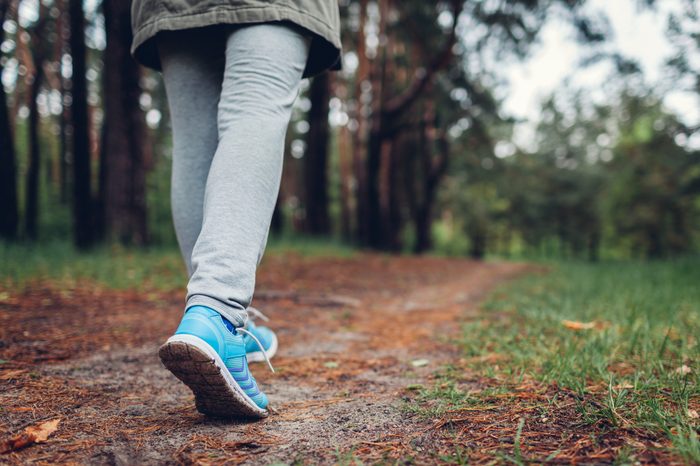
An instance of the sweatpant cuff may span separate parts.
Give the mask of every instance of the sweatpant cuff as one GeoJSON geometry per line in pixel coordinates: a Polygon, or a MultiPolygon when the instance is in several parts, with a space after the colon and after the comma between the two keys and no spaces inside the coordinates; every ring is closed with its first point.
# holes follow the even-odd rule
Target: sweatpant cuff
{"type": "Polygon", "coordinates": [[[237,327],[241,327],[245,324],[246,318],[246,313],[244,309],[226,304],[214,298],[203,295],[193,295],[187,299],[185,310],[186,310],[193,306],[204,306],[212,309],[219,313],[237,327]]]}

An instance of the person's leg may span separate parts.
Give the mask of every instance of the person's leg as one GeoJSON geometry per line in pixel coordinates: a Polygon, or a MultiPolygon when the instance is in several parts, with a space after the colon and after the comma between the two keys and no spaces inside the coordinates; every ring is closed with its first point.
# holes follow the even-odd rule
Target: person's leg
{"type": "MultiPolygon", "coordinates": [[[[239,416],[266,417],[268,402],[248,367],[249,343],[267,359],[268,347],[252,326],[244,327],[247,315],[245,311],[252,297],[256,267],[263,252],[280,180],[284,137],[308,53],[308,39],[298,30],[280,23],[232,27],[227,35],[222,86],[216,116],[218,143],[209,171],[204,193],[202,223],[192,254],[192,275],[189,282],[186,312],[176,332],[159,348],[159,356],[165,367],[193,390],[197,410],[208,415],[223,417],[239,416]]],[[[191,82],[186,76],[197,66],[196,60],[178,71],[180,81],[191,82]]],[[[198,93],[199,89],[179,85],[172,92],[198,93]]],[[[191,114],[190,124],[202,115],[191,114]]],[[[182,99],[198,99],[191,95],[182,99]]],[[[177,136],[187,135],[187,129],[177,136]]]]}
{"type": "Polygon", "coordinates": [[[281,177],[285,133],[307,60],[309,40],[300,29],[280,23],[235,27],[228,36],[226,47],[226,61],[217,119],[219,141],[209,173],[205,190],[203,224],[192,253],[193,272],[188,287],[187,307],[202,305],[217,311],[237,326],[243,325],[245,317],[243,311],[249,306],[254,290],[256,269],[263,253],[281,177]]]}
{"type": "Polygon", "coordinates": [[[173,136],[171,195],[171,204],[174,226],[181,252],[188,271],[188,276],[192,274],[192,251],[202,226],[204,198],[206,182],[218,143],[217,117],[225,60],[224,54],[223,35],[213,29],[202,29],[162,33],[158,37],[158,47],[163,69],[162,73],[168,99],[173,136]]]}

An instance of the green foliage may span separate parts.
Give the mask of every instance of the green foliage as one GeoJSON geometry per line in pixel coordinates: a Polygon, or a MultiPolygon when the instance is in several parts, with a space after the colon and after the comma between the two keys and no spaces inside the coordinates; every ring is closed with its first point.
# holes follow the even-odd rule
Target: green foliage
{"type": "Polygon", "coordinates": [[[691,232],[697,231],[699,215],[697,201],[700,190],[700,154],[689,152],[675,144],[674,137],[682,131],[681,125],[674,119],[662,112],[658,103],[648,106],[639,98],[628,98],[626,109],[629,115],[620,126],[620,137],[610,169],[616,173],[615,181],[609,187],[609,199],[610,219],[618,240],[632,250],[652,258],[692,250],[694,239],[691,232]]]}
{"type": "Polygon", "coordinates": [[[680,146],[676,140],[686,130],[677,119],[663,111],[660,100],[652,94],[640,96],[624,92],[615,105],[589,108],[583,105],[581,96],[574,98],[574,110],[562,110],[553,97],[543,107],[543,118],[537,130],[537,147],[530,152],[519,150],[509,143],[508,124],[495,122],[488,130],[497,141],[494,152],[491,145],[475,144],[473,130],[469,129],[460,136],[453,149],[455,153],[450,174],[442,189],[443,235],[437,242],[442,251],[457,249],[439,240],[447,236],[460,237],[449,228],[469,238],[469,253],[476,258],[488,253],[511,255],[519,251],[547,257],[574,257],[596,259],[600,257],[659,257],[677,255],[697,251],[700,225],[700,154],[680,146]]]}
{"type": "MultiPolygon", "coordinates": [[[[431,224],[435,249],[442,254],[596,258],[663,257],[697,252],[700,234],[700,154],[681,147],[699,128],[687,128],[662,108],[661,86],[645,94],[641,70],[614,51],[610,54],[594,46],[609,37],[609,24],[578,0],[516,0],[505,2],[464,1],[369,3],[366,17],[360,17],[359,1],[342,2],[345,51],[358,51],[358,40],[371,45],[354,73],[350,68],[335,77],[332,121],[347,121],[347,126],[331,126],[332,139],[328,180],[329,206],[335,235],[361,242],[360,229],[385,221],[392,249],[408,251],[421,242],[429,248],[431,224]],[[565,95],[563,91],[544,102],[534,144],[521,149],[512,144],[517,123],[502,111],[501,59],[526,56],[548,20],[572,24],[589,62],[608,57],[622,65],[610,79],[606,105],[594,106],[589,95],[565,95]],[[382,188],[372,199],[380,204],[383,219],[370,222],[358,212],[366,178],[369,135],[382,106],[409,94],[444,46],[451,29],[452,13],[459,4],[462,8],[456,42],[445,62],[408,107],[384,126],[381,140],[393,146],[390,166],[380,166],[382,188]],[[362,87],[356,81],[362,68],[366,74],[362,87]]],[[[158,247],[173,247],[176,243],[170,215],[170,132],[164,88],[156,72],[143,73],[143,109],[161,116],[149,131],[149,145],[153,150],[146,165],[149,242],[158,247]]],[[[39,242],[65,241],[72,235],[70,146],[66,166],[68,177],[59,176],[62,126],[57,111],[40,114],[41,171],[39,193],[39,242]]],[[[679,89],[698,93],[698,66],[692,59],[699,47],[697,28],[699,11],[695,1],[683,0],[679,11],[669,17],[668,38],[677,53],[667,67],[679,89]]],[[[302,169],[307,159],[287,159],[280,206],[287,234],[300,229],[304,216],[302,169]]],[[[88,67],[92,85],[91,106],[98,111],[102,105],[103,50],[96,46],[104,26],[99,8],[92,5],[87,16],[88,67]]],[[[20,217],[24,212],[28,158],[28,119],[22,110],[14,120],[20,217]]],[[[9,108],[18,109],[30,80],[21,78],[11,65],[7,70],[9,108]]],[[[18,35],[37,26],[9,25],[3,57],[11,64],[17,52],[18,35]]],[[[293,115],[292,128],[304,128],[307,100],[303,93],[293,115]]],[[[51,45],[55,33],[30,39],[29,51],[51,45]]],[[[54,79],[43,84],[42,100],[57,93],[54,79]]],[[[93,154],[93,184],[99,184],[98,153],[93,154]]],[[[304,131],[290,132],[289,142],[303,138],[304,131]]],[[[58,70],[54,57],[48,57],[48,68],[58,70]]],[[[49,14],[53,28],[60,11],[49,14]]]]}

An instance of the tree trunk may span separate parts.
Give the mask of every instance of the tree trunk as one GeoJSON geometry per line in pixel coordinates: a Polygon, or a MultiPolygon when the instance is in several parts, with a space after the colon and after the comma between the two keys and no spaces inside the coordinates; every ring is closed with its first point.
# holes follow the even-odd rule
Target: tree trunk
{"type": "Polygon", "coordinates": [[[381,162],[382,130],[378,120],[375,127],[371,130],[369,138],[365,168],[365,190],[366,194],[365,203],[365,218],[362,219],[366,235],[363,239],[363,243],[368,246],[375,249],[382,249],[383,237],[379,191],[379,174],[381,162]]]}
{"type": "Polygon", "coordinates": [[[422,170],[422,191],[416,212],[415,226],[416,230],[416,242],[413,252],[422,253],[432,248],[432,213],[440,181],[446,172],[449,161],[449,143],[446,133],[437,120],[435,105],[433,101],[428,100],[425,105],[424,116],[420,132],[421,141],[419,154],[422,170]]]}
{"type": "Polygon", "coordinates": [[[478,226],[471,230],[469,235],[470,243],[470,255],[473,259],[480,260],[485,256],[486,250],[486,236],[482,230],[478,226]]]}
{"type": "Polygon", "coordinates": [[[400,170],[399,163],[400,137],[397,135],[392,138],[385,140],[382,145],[380,175],[380,200],[382,227],[382,249],[394,252],[400,252],[402,248],[401,234],[402,220],[399,195],[399,174],[400,170]]]}
{"type": "Polygon", "coordinates": [[[139,84],[140,74],[138,66],[128,53],[132,38],[130,22],[130,1],[104,0],[103,5],[105,20],[106,39],[104,80],[105,124],[100,170],[100,203],[102,210],[100,220],[107,238],[115,239],[124,244],[145,245],[148,241],[146,198],[146,162],[145,147],[146,131],[142,112],[139,107],[139,98],[141,91],[139,84]]]}
{"type": "MultiPolygon", "coordinates": [[[[37,105],[37,101],[41,87],[42,73],[42,64],[41,59],[35,54],[35,71],[30,88],[29,103],[29,126],[28,130],[29,146],[29,167],[26,175],[25,198],[25,233],[28,238],[34,240],[38,238],[38,212],[40,159],[39,126],[39,118],[37,105]]],[[[33,44],[34,48],[39,45],[33,44]]]]}
{"type": "MultiPolygon", "coordinates": [[[[70,114],[69,107],[63,105],[59,118],[59,151],[58,155],[59,183],[60,200],[63,205],[69,202],[68,184],[69,174],[68,158],[69,154],[68,138],[67,138],[70,114]]],[[[61,64],[63,56],[66,51],[66,43],[70,33],[68,26],[65,21],[65,15],[61,14],[56,19],[56,32],[57,34],[54,60],[61,64]]],[[[61,98],[61,102],[65,102],[66,91],[66,82],[60,68],[55,73],[61,98]]],[[[56,5],[60,11],[64,11],[66,4],[65,0],[57,0],[56,5]]]]}
{"type": "Polygon", "coordinates": [[[270,232],[276,235],[282,234],[284,227],[284,218],[282,209],[283,197],[283,192],[281,189],[278,193],[277,200],[274,208],[270,226],[270,232]]]}
{"type": "Polygon", "coordinates": [[[312,79],[309,95],[312,104],[308,117],[310,127],[307,136],[307,148],[304,160],[305,224],[305,232],[316,235],[325,235],[331,232],[328,205],[328,164],[329,132],[328,113],[331,90],[330,73],[324,73],[312,79]]]}
{"type": "MultiPolygon", "coordinates": [[[[19,219],[18,215],[16,178],[17,174],[16,159],[12,129],[9,116],[7,98],[4,88],[0,83],[0,237],[11,240],[16,238],[19,219]]],[[[4,42],[4,31],[2,27],[9,7],[9,0],[0,0],[0,43],[4,42]]],[[[0,59],[0,77],[3,73],[3,63],[0,59]]]]}
{"type": "MultiPolygon", "coordinates": [[[[429,144],[430,138],[427,127],[428,123],[428,119],[424,117],[421,122],[419,128],[419,142],[417,146],[420,159],[420,174],[416,174],[419,180],[413,180],[412,186],[418,185],[422,192],[412,194],[413,202],[414,220],[416,240],[414,247],[414,253],[419,254],[426,252],[432,247],[431,229],[432,221],[432,203],[427,198],[429,191],[430,173],[426,171],[427,164],[426,159],[430,157],[431,148],[429,144]]],[[[427,115],[427,111],[423,110],[424,115],[427,115]]],[[[410,173],[415,175],[415,170],[410,173]]]]}
{"type": "MultiPolygon", "coordinates": [[[[401,123],[418,99],[425,95],[437,73],[446,67],[453,58],[452,49],[456,40],[456,28],[463,5],[462,0],[452,0],[452,9],[455,20],[446,42],[442,49],[438,50],[423,72],[414,76],[410,85],[397,95],[391,97],[383,84],[386,80],[387,61],[394,57],[387,57],[386,47],[380,48],[378,58],[380,62],[374,69],[372,74],[373,108],[365,168],[365,189],[366,214],[359,219],[365,222],[366,234],[362,239],[367,246],[377,249],[384,249],[389,242],[386,237],[387,233],[382,226],[379,185],[382,143],[395,135],[397,123],[401,123]]],[[[386,21],[391,11],[391,3],[387,0],[380,3],[379,35],[386,34],[386,21]]]]}
{"type": "Polygon", "coordinates": [[[351,172],[350,147],[350,134],[346,125],[339,129],[339,142],[338,146],[339,158],[340,186],[340,201],[341,205],[340,226],[341,237],[348,242],[352,237],[352,222],[351,215],[352,209],[351,202],[351,172]]]}
{"type": "Polygon", "coordinates": [[[73,131],[72,136],[73,160],[73,198],[74,240],[77,247],[86,248],[92,245],[94,241],[94,226],[91,184],[91,176],[86,74],[86,51],[84,25],[84,15],[82,7],[82,0],[69,0],[70,30],[70,49],[72,60],[72,96],[71,115],[73,131]]]}
{"type": "Polygon", "coordinates": [[[423,253],[431,249],[432,245],[431,230],[432,221],[431,216],[432,218],[431,204],[426,203],[418,209],[415,219],[416,241],[414,248],[414,253],[419,254],[423,253]]]}
{"type": "Polygon", "coordinates": [[[31,74],[29,75],[30,85],[28,100],[29,114],[28,142],[29,150],[29,165],[26,177],[25,194],[25,234],[29,239],[34,240],[38,238],[39,194],[39,178],[41,166],[40,141],[40,117],[38,111],[38,99],[44,77],[45,45],[44,38],[46,22],[48,17],[48,11],[44,5],[40,3],[38,20],[31,30],[31,74]]]}
{"type": "Polygon", "coordinates": [[[352,160],[355,183],[355,233],[358,240],[361,244],[366,244],[367,233],[366,212],[367,187],[365,167],[365,150],[367,142],[367,115],[364,110],[368,107],[363,100],[365,92],[363,86],[368,80],[370,69],[370,62],[366,53],[366,40],[364,28],[367,15],[367,8],[368,0],[359,0],[359,23],[357,39],[358,70],[354,88],[355,104],[355,117],[357,124],[353,133],[352,150],[352,160]]]}
{"type": "Polygon", "coordinates": [[[589,233],[587,246],[588,252],[588,260],[592,262],[597,262],[599,258],[599,254],[601,235],[599,230],[596,226],[596,229],[589,233]]]}

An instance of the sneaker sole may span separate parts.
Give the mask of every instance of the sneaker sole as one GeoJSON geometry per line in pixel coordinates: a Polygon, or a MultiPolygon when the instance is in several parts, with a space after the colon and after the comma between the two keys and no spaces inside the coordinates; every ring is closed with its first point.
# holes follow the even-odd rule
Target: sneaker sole
{"type": "Polygon", "coordinates": [[[242,417],[253,418],[262,418],[267,417],[268,411],[259,407],[238,385],[215,350],[203,340],[193,335],[175,335],[159,348],[159,356],[164,366],[191,389],[194,394],[196,407],[199,412],[208,416],[222,418],[242,417]]]}
{"type": "MultiPolygon", "coordinates": [[[[246,354],[248,362],[261,362],[265,361],[262,351],[256,351],[254,352],[250,352],[246,354]]],[[[278,343],[277,336],[273,334],[273,339],[269,349],[265,352],[268,359],[272,359],[272,357],[276,354],[278,347],[278,343]]]]}

